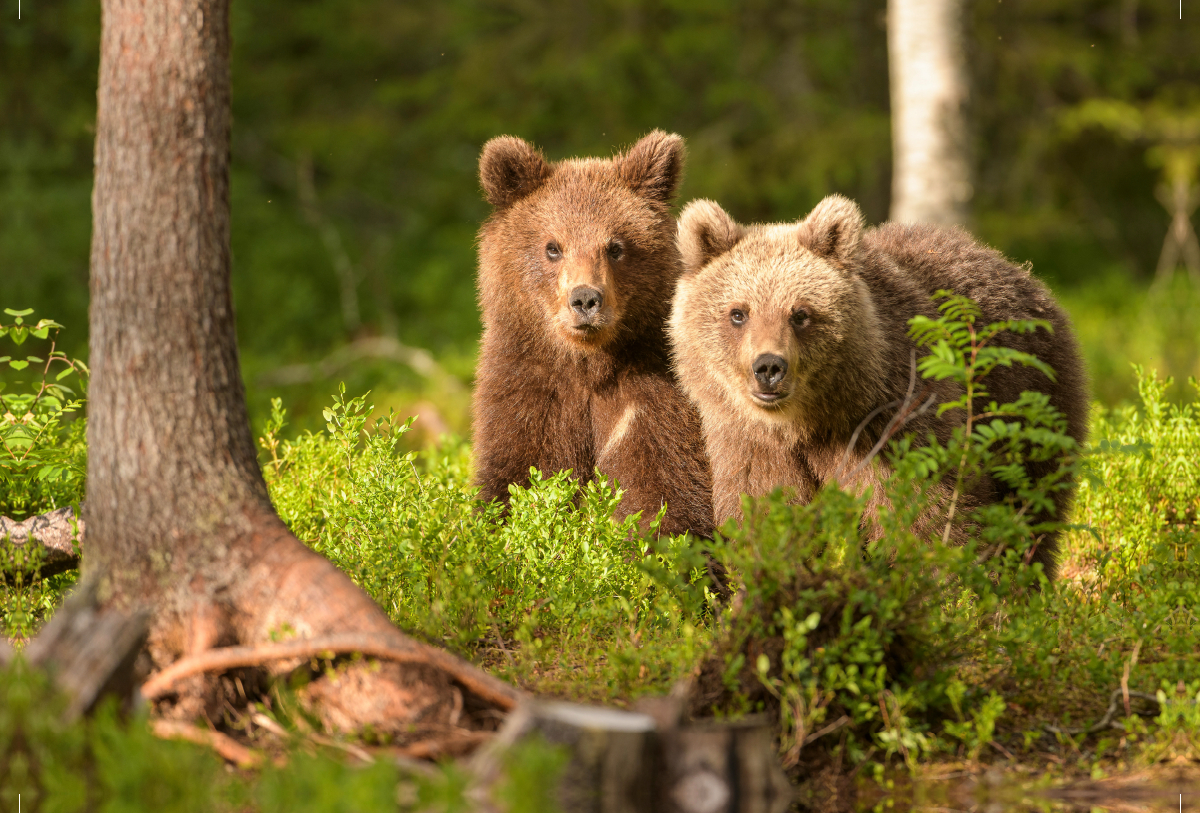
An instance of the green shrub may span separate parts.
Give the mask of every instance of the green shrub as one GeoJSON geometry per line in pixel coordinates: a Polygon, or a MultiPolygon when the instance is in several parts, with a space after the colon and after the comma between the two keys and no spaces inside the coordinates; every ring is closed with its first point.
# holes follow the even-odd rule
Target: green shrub
{"type": "Polygon", "coordinates": [[[1044,395],[1026,393],[1015,403],[974,407],[987,399],[977,380],[998,364],[1041,364],[1021,353],[988,345],[1001,330],[1033,330],[1034,322],[974,327],[978,312],[967,299],[948,297],[937,320],[914,319],[913,335],[932,350],[919,366],[926,377],[953,378],[963,385],[963,397],[941,408],[962,410],[966,419],[944,447],[931,437],[919,446],[909,437],[892,446],[893,475],[885,484],[890,508],[864,517],[864,501],[828,485],[806,506],[791,506],[787,492],[744,504],[745,522],[724,527],[714,549],[741,591],[724,617],[718,644],[701,667],[696,712],[739,713],[764,710],[779,715],[782,748],[789,766],[799,763],[806,743],[837,744],[855,762],[874,752],[901,755],[910,766],[928,754],[949,750],[977,760],[1002,729],[1007,707],[1034,709],[1034,743],[1048,723],[1066,723],[1090,706],[1098,719],[1138,656],[1119,644],[1103,656],[1105,641],[1134,643],[1155,667],[1138,675],[1146,693],[1176,683],[1161,667],[1195,660],[1195,554],[1198,424],[1193,407],[1171,407],[1162,402],[1163,386],[1142,382],[1146,412],[1128,411],[1098,421],[1102,450],[1080,495],[1080,513],[1099,527],[1068,526],[1065,517],[1052,517],[1052,494],[1073,479],[1080,466],[1080,452],[1044,395]],[[1073,583],[1050,586],[1028,556],[1039,535],[1073,529],[1067,539],[1079,548],[1094,533],[1101,539],[1119,530],[1134,537],[1096,563],[1109,591],[1131,600],[1130,585],[1141,579],[1138,601],[1112,607],[1073,583]],[[943,545],[965,482],[984,471],[1008,487],[1010,497],[968,512],[973,539],[961,548],[943,545]],[[940,504],[927,498],[931,481],[954,482],[953,496],[940,504]],[[1023,464],[1039,460],[1058,461],[1057,468],[1034,480],[1023,464]],[[1152,584],[1147,577],[1165,568],[1177,578],[1152,584]],[[1104,477],[1120,482],[1118,497],[1099,485],[1104,477]],[[880,530],[863,543],[860,528],[876,522],[880,530]],[[1160,517],[1146,518],[1145,499],[1159,508],[1160,517]],[[940,518],[933,526],[916,520],[928,511],[940,518]],[[1157,458],[1136,454],[1149,443],[1157,458]]]}
{"type": "Polygon", "coordinates": [[[849,745],[861,758],[873,733],[894,732],[902,718],[936,699],[957,656],[959,631],[943,608],[946,574],[963,569],[964,549],[929,544],[909,533],[874,551],[861,551],[858,540],[864,502],[835,488],[825,488],[806,506],[791,505],[786,491],[762,500],[744,500],[745,521],[724,527],[713,551],[742,590],[723,620],[724,629],[719,644],[700,669],[693,709],[695,713],[735,714],[764,711],[780,716],[781,746],[789,766],[798,763],[804,743],[847,726],[855,736],[849,745]]]}
{"type": "MultiPolygon", "coordinates": [[[[31,324],[28,320],[33,310],[3,310],[11,320],[0,321],[0,337],[13,348],[0,357],[0,364],[6,369],[0,377],[0,515],[19,520],[64,505],[78,504],[82,500],[86,463],[83,420],[71,420],[83,405],[88,373],[87,366],[56,349],[61,325],[45,318],[31,324]],[[34,353],[22,347],[31,338],[45,346],[34,353]]],[[[0,353],[7,349],[0,343],[0,353]]]]}
{"type": "Polygon", "coordinates": [[[1074,517],[1081,527],[1069,534],[1064,574],[1066,581],[1059,590],[1036,597],[1009,617],[993,638],[993,646],[1008,654],[1002,659],[991,652],[981,652],[984,661],[1000,671],[1009,685],[1009,696],[1022,706],[1050,706],[1041,716],[1076,728],[1081,721],[1093,722],[1104,713],[1110,693],[1121,686],[1152,695],[1161,689],[1174,698],[1177,688],[1200,682],[1200,620],[1195,613],[1200,601],[1200,414],[1199,403],[1171,404],[1165,398],[1171,383],[1137,370],[1141,406],[1093,413],[1094,450],[1077,496],[1074,517]]]}
{"type": "MultiPolygon", "coordinates": [[[[0,325],[0,369],[0,515],[17,521],[61,507],[81,504],[86,470],[85,421],[78,417],[84,402],[88,373],[87,365],[56,350],[61,325],[49,319],[30,321],[32,310],[4,309],[5,318],[0,325]],[[25,345],[31,338],[38,347],[25,345]]],[[[0,537],[0,573],[8,584],[0,604],[0,629],[11,638],[28,639],[61,600],[62,592],[75,582],[74,572],[43,579],[40,575],[42,559],[40,548],[12,545],[8,537],[0,537]]]]}
{"type": "MultiPolygon", "coordinates": [[[[325,412],[328,431],[282,440],[285,413],[277,400],[262,441],[264,468],[274,505],[295,533],[349,574],[401,625],[435,642],[468,652],[486,646],[511,661],[511,645],[519,643],[529,669],[552,670],[557,655],[572,669],[586,663],[604,665],[603,681],[615,680],[629,686],[646,679],[668,679],[693,656],[700,616],[704,613],[703,561],[695,542],[685,537],[648,541],[638,533],[637,516],[612,520],[621,495],[602,476],[582,486],[565,471],[546,476],[533,471],[529,488],[513,487],[506,518],[498,505],[480,505],[470,484],[470,448],[455,439],[426,454],[401,451],[399,441],[410,425],[389,415],[367,423],[371,409],[362,397],[346,398],[342,391],[325,412]],[[638,656],[646,637],[661,633],[677,642],[638,656]]],[[[649,536],[653,539],[659,519],[653,519],[649,536]]]]}

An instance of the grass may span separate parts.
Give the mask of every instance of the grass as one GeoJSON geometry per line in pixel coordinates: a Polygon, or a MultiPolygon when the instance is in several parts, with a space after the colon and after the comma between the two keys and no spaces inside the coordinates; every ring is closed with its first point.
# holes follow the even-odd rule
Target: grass
{"type": "Polygon", "coordinates": [[[1132,285],[1126,274],[1116,269],[1100,273],[1085,286],[1065,287],[1056,294],[1071,316],[1091,378],[1095,399],[1106,406],[1132,405],[1138,402],[1137,379],[1129,373],[1134,364],[1155,370],[1177,382],[1169,397],[1178,403],[1189,398],[1186,382],[1191,377],[1200,377],[1200,321],[1194,317],[1200,310],[1200,287],[1183,271],[1148,287],[1132,285]]]}

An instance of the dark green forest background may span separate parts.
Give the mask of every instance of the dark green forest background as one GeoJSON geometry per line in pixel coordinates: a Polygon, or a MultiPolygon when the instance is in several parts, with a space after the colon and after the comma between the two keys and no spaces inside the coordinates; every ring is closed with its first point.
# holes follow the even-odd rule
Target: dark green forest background
{"type": "MultiPolygon", "coordinates": [[[[466,432],[466,402],[480,327],[474,292],[474,234],[488,210],[480,195],[475,166],[482,142],[500,133],[530,138],[552,157],[611,154],[656,126],[685,136],[690,156],[680,199],[714,197],[740,221],[795,220],[831,191],[858,199],[871,222],[886,220],[892,172],[884,0],[755,0],[738,3],[707,0],[574,0],[562,3],[462,0],[238,0],[234,4],[233,270],[241,352],[256,424],[274,395],[282,396],[301,425],[311,424],[339,378],[354,391],[373,388],[377,401],[466,432]],[[379,334],[431,352],[446,375],[430,377],[392,359],[363,360],[303,384],[269,384],[281,366],[319,360],[354,340],[379,334]]],[[[1163,178],[1161,136],[1138,129],[1130,111],[1167,110],[1180,122],[1200,120],[1200,10],[1147,0],[983,0],[967,3],[975,191],[972,229],[1050,283],[1071,310],[1087,351],[1099,399],[1117,404],[1134,390],[1130,360],[1182,377],[1199,372],[1200,297],[1185,273],[1151,286],[1170,216],[1154,195],[1163,178]]],[[[67,351],[86,358],[90,201],[100,6],[95,0],[26,1],[18,23],[15,0],[5,0],[0,36],[0,307],[31,308],[64,324],[67,351]]],[[[1200,135],[1181,124],[1172,147],[1194,157],[1200,135]]]]}

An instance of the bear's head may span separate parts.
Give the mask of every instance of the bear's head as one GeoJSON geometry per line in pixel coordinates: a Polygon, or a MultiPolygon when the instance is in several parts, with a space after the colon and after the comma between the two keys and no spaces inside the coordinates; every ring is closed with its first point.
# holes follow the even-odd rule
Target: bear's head
{"type": "Polygon", "coordinates": [[[570,159],[551,164],[531,144],[515,137],[498,137],[486,143],[479,163],[482,186],[494,210],[480,234],[480,297],[486,325],[517,324],[526,326],[523,334],[548,333],[558,345],[575,355],[645,337],[648,330],[661,332],[680,267],[674,223],[668,211],[682,174],[684,150],[682,137],[654,130],[626,152],[611,159],[570,159]]]}
{"type": "Polygon", "coordinates": [[[863,217],[855,203],[836,194],[823,200],[808,216],[797,223],[741,226],[716,204],[706,200],[693,201],[683,210],[677,232],[685,270],[675,294],[669,331],[680,381],[707,421],[747,421],[776,428],[795,441],[813,432],[844,429],[848,403],[863,398],[882,374],[878,348],[879,328],[870,292],[858,272],[863,217]]]}

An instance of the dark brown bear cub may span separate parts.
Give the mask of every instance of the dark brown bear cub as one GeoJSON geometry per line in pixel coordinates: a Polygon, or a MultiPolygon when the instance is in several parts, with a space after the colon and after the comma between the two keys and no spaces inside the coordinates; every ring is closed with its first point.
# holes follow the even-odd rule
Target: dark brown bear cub
{"type": "Polygon", "coordinates": [[[670,367],[665,325],[681,265],[670,206],[683,169],[682,138],[655,131],[613,159],[574,159],[549,163],[528,142],[512,137],[495,138],[485,145],[480,161],[481,182],[494,211],[480,231],[478,287],[484,327],[474,400],[476,476],[482,499],[507,501],[509,484],[527,484],[531,466],[548,473],[570,468],[581,479],[590,480],[595,470],[616,479],[625,493],[619,515],[641,512],[643,525],[653,519],[665,501],[668,507],[661,533],[712,535],[711,481],[698,416],[678,387],[670,367]]]}
{"type": "MultiPolygon", "coordinates": [[[[674,302],[670,332],[679,379],[701,413],[713,475],[715,523],[740,515],[740,494],[762,495],[780,486],[793,486],[799,500],[809,500],[822,485],[858,469],[860,473],[846,484],[858,492],[874,486],[868,513],[878,510],[889,469],[882,456],[859,468],[909,388],[913,347],[906,324],[914,315],[938,316],[932,295],[943,288],[974,299],[982,310],[982,325],[1007,320],[1047,319],[1054,330],[1003,334],[1003,344],[1035,355],[1055,368],[1055,381],[1029,366],[996,367],[983,382],[998,403],[1015,401],[1022,391],[1043,391],[1067,420],[1069,435],[1083,443],[1089,399],[1083,365],[1067,317],[1040,281],[958,229],[890,224],[864,232],[861,211],[849,199],[831,195],[801,222],[742,227],[711,201],[694,201],[681,214],[679,237],[685,268],[674,302]],[[854,431],[875,413],[859,437],[847,465],[843,462],[854,431]]],[[[927,411],[904,427],[921,439],[932,433],[945,443],[963,411],[927,411]]],[[[924,534],[946,522],[946,483],[933,486],[934,509],[925,516],[924,534]]],[[[982,477],[965,497],[969,506],[1003,498],[999,484],[982,477]]],[[[1057,539],[1039,539],[1033,557],[1053,579],[1057,539]]],[[[936,401],[945,403],[959,397],[958,385],[946,380],[935,385],[936,401]]],[[[1071,497],[1070,489],[1056,493],[1057,514],[1063,518],[1071,497]]],[[[1058,461],[1027,464],[1035,478],[1058,461]]]]}

